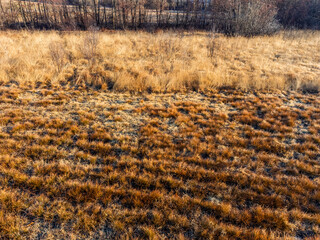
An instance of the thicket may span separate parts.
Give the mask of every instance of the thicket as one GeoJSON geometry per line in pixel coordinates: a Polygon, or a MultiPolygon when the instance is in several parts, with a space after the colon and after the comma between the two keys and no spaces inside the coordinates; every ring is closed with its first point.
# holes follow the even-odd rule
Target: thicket
{"type": "Polygon", "coordinates": [[[151,30],[162,28],[204,29],[220,31],[230,35],[248,35],[269,34],[279,29],[281,25],[287,28],[303,28],[320,29],[320,0],[41,0],[35,1],[27,0],[0,0],[0,28],[7,29],[15,29],[24,28],[69,30],[80,29],[84,30],[94,26],[98,28],[115,29],[144,29],[151,30]]]}
{"type": "Polygon", "coordinates": [[[281,24],[285,27],[305,28],[314,29],[320,29],[320,0],[277,0],[276,5],[278,9],[277,18],[281,24]]]}

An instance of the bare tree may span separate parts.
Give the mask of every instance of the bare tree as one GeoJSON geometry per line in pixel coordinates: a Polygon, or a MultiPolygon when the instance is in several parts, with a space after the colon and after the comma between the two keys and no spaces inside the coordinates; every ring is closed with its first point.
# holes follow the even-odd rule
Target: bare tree
{"type": "Polygon", "coordinates": [[[279,26],[277,19],[285,26],[320,28],[320,0],[40,0],[33,2],[35,0],[11,0],[7,6],[0,2],[0,19],[2,27],[11,27],[61,29],[87,29],[91,26],[95,26],[100,28],[127,29],[149,28],[151,25],[160,28],[172,27],[179,28],[210,29],[213,24],[216,26],[216,30],[231,35],[235,35],[239,34],[249,36],[260,34],[270,34],[277,30],[279,26]]]}

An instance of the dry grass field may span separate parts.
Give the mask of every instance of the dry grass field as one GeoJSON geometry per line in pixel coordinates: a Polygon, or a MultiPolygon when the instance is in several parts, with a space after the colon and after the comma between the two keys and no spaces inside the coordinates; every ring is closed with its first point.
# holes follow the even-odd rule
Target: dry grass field
{"type": "Polygon", "coordinates": [[[290,239],[320,236],[320,100],[317,95],[283,94],[245,94],[241,91],[222,90],[208,94],[192,93],[151,94],[142,96],[126,94],[97,92],[37,90],[28,91],[2,87],[0,103],[0,235],[5,239],[119,239],[132,238],[149,239],[278,239],[290,239]]]}
{"type": "Polygon", "coordinates": [[[168,92],[194,90],[206,90],[223,86],[231,86],[240,89],[272,90],[276,89],[285,90],[292,89],[311,90],[320,90],[320,32],[297,31],[293,32],[283,32],[273,36],[269,36],[249,38],[241,37],[228,38],[217,34],[213,37],[201,32],[189,33],[185,32],[173,33],[162,32],[155,34],[140,32],[75,32],[67,33],[49,32],[5,31],[0,33],[0,84],[31,88],[52,87],[58,88],[91,87],[98,89],[106,89],[118,91],[153,92],[168,92]]]}
{"type": "Polygon", "coordinates": [[[316,32],[284,32],[273,37],[229,38],[217,35],[215,40],[210,39],[203,33],[160,33],[156,34],[125,32],[97,33],[15,32],[0,32],[0,239],[289,239],[320,239],[320,108],[319,87],[320,35],[316,32]]]}

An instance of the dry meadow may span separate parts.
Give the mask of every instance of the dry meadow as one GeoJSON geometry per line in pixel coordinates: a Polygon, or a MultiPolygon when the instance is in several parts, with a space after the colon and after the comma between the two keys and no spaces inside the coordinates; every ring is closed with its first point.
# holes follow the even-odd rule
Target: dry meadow
{"type": "Polygon", "coordinates": [[[230,38],[217,34],[210,34],[202,32],[161,32],[154,34],[142,32],[99,32],[95,31],[85,32],[49,32],[5,31],[0,33],[0,85],[11,85],[27,88],[51,87],[60,88],[88,87],[105,90],[144,92],[169,92],[194,90],[199,91],[228,86],[245,90],[315,90],[319,91],[320,87],[320,31],[291,31],[283,32],[273,36],[260,36],[251,38],[241,37],[230,38]]]}
{"type": "Polygon", "coordinates": [[[283,32],[274,36],[249,38],[239,37],[233,38],[205,33],[163,32],[158,33],[110,32],[75,32],[71,33],[8,31],[0,34],[0,239],[308,239],[318,239],[320,235],[320,111],[319,85],[320,37],[319,32],[283,32]]]}

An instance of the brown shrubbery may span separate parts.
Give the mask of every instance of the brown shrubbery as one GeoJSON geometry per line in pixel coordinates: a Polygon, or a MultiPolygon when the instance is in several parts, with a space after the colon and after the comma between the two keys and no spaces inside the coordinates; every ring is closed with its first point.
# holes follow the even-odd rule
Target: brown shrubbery
{"type": "Polygon", "coordinates": [[[264,34],[270,34],[275,32],[279,29],[279,25],[276,19],[277,9],[275,5],[271,1],[267,0],[235,0],[227,0],[223,1],[219,0],[213,0],[212,5],[214,14],[213,15],[215,27],[219,30],[223,30],[226,34],[230,35],[234,35],[238,34],[248,36],[264,34]]]}
{"type": "Polygon", "coordinates": [[[279,9],[278,12],[277,17],[282,25],[286,27],[305,28],[320,29],[320,0],[276,0],[276,5],[279,9]]]}

